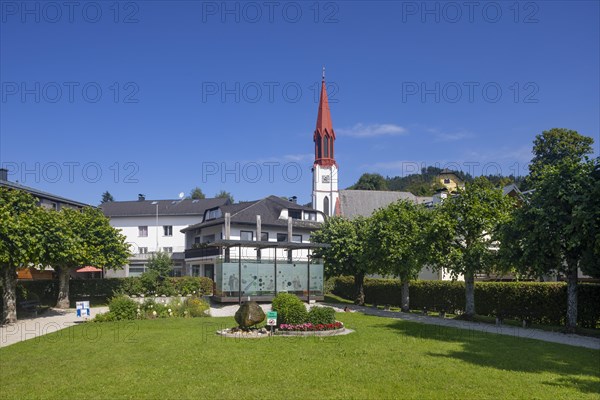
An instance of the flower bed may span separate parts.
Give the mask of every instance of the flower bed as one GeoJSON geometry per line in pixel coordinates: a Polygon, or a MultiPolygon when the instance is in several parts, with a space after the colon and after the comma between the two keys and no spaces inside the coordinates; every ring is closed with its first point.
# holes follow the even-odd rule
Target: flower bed
{"type": "Polygon", "coordinates": [[[281,324],[279,327],[279,331],[288,332],[297,332],[320,331],[326,331],[342,329],[344,328],[343,322],[336,321],[335,323],[327,324],[313,324],[309,322],[300,324],[281,324]]]}

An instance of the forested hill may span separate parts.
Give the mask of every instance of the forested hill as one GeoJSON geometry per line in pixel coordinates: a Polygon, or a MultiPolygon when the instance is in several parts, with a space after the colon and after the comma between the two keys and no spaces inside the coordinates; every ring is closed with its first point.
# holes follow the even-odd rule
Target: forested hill
{"type": "MultiPolygon", "coordinates": [[[[347,188],[351,190],[377,190],[404,191],[412,193],[418,196],[430,196],[434,194],[436,190],[443,186],[435,178],[442,172],[441,168],[430,166],[422,169],[420,174],[412,174],[402,177],[398,176],[394,177],[385,177],[376,173],[364,173],[355,184],[347,188]]],[[[525,177],[520,176],[516,177],[512,175],[508,176],[490,175],[485,177],[492,182],[495,186],[502,187],[514,182],[520,189],[524,182],[525,177]]],[[[472,181],[474,177],[469,174],[458,171],[453,171],[457,176],[467,183],[472,181]]]]}

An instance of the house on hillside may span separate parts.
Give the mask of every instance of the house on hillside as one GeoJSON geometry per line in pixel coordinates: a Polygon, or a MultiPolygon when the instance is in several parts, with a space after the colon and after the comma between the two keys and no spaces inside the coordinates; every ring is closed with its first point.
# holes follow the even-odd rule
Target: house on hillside
{"type": "Polygon", "coordinates": [[[449,193],[452,193],[465,188],[465,183],[455,172],[448,169],[444,169],[439,173],[437,177],[438,183],[447,189],[449,193]]]}

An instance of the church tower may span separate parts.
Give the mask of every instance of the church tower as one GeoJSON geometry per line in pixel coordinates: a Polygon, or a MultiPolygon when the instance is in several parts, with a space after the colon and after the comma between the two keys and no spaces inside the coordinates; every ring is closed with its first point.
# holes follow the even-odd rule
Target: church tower
{"type": "Polygon", "coordinates": [[[313,137],[315,148],[315,158],[313,166],[313,181],[312,204],[313,208],[323,212],[329,216],[335,215],[339,205],[338,180],[338,169],[334,154],[335,133],[332,126],[331,118],[326,88],[324,67],[323,70],[322,83],[316,127],[313,137]]]}

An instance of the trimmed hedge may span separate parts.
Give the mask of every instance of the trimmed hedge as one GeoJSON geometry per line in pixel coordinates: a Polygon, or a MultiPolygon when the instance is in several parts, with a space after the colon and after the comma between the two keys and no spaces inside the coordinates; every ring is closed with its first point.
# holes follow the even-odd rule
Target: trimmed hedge
{"type": "MultiPolygon", "coordinates": [[[[94,299],[105,302],[115,294],[138,295],[142,294],[147,295],[156,294],[173,295],[180,294],[184,295],[195,294],[200,296],[211,294],[213,289],[213,281],[206,277],[195,277],[167,278],[156,288],[149,288],[145,285],[140,277],[130,277],[126,278],[115,278],[80,280],[76,279],[70,280],[70,297],[72,301],[83,299],[94,299]]],[[[17,284],[17,304],[33,295],[37,295],[42,305],[55,306],[58,294],[58,280],[19,280],[17,284]]],[[[0,313],[2,310],[2,304],[0,300],[0,313]]],[[[2,289],[0,285],[0,298],[2,294],[2,289]]]]}
{"type": "MultiPolygon", "coordinates": [[[[566,283],[562,282],[475,282],[475,303],[477,314],[501,318],[526,320],[533,323],[560,325],[565,323],[567,298],[566,283]]],[[[412,281],[410,285],[410,308],[415,309],[427,309],[433,311],[444,311],[448,313],[459,313],[465,310],[465,289],[464,282],[441,281],[412,281]]],[[[600,284],[578,284],[578,325],[585,328],[600,328],[600,284]]],[[[401,306],[401,284],[399,280],[391,279],[373,279],[367,278],[364,283],[365,301],[370,304],[401,306]]],[[[334,282],[333,294],[352,300],[354,289],[354,277],[337,277],[334,282]]]]}

